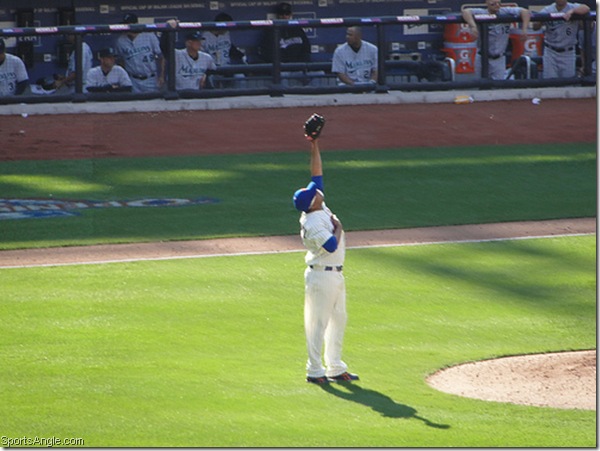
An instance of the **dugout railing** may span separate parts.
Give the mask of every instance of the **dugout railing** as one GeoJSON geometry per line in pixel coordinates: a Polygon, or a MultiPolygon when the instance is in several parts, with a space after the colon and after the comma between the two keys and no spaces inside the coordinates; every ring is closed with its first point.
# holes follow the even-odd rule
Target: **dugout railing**
{"type": "MultiPolygon", "coordinates": [[[[583,44],[581,48],[582,74],[572,78],[532,78],[492,80],[487,77],[487,50],[488,42],[487,25],[493,23],[519,23],[519,17],[501,17],[487,14],[474,16],[479,28],[482,64],[482,78],[463,80],[457,79],[452,58],[445,57],[423,61],[398,61],[389,58],[386,39],[386,27],[402,25],[445,25],[464,22],[460,13],[432,16],[395,16],[356,18],[333,18],[290,20],[253,20],[229,22],[180,22],[176,29],[162,23],[150,24],[114,24],[19,28],[0,28],[0,37],[55,36],[75,35],[76,68],[75,93],[41,95],[28,93],[17,96],[0,97],[0,104],[29,103],[142,100],[156,98],[174,99],[181,98],[210,98],[251,95],[319,94],[349,92],[371,92],[384,93],[391,90],[414,91],[432,91],[461,89],[524,88],[574,86],[595,86],[596,78],[592,65],[596,57],[593,42],[593,29],[597,13],[593,11],[583,16],[573,16],[572,20],[580,20],[583,31],[583,44]],[[204,90],[175,91],[175,66],[167,64],[167,82],[163,90],[155,93],[85,93],[83,88],[82,57],[82,45],[86,35],[103,34],[119,34],[129,30],[139,32],[167,33],[166,59],[173,61],[177,33],[223,29],[231,31],[238,30],[273,28],[273,64],[241,64],[221,67],[210,73],[210,85],[204,90]],[[278,41],[282,28],[296,26],[317,28],[358,26],[375,28],[378,51],[378,81],[372,85],[344,86],[337,83],[336,75],[331,72],[331,62],[295,63],[281,63],[278,41]]],[[[562,20],[562,14],[543,14],[532,12],[531,22],[544,22],[562,20]]]]}

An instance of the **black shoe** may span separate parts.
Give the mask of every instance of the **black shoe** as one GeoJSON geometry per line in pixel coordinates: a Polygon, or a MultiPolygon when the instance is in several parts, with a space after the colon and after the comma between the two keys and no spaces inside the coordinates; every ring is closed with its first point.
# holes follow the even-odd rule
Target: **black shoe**
{"type": "Polygon", "coordinates": [[[320,377],[311,377],[307,376],[306,380],[307,382],[316,384],[320,385],[327,384],[329,383],[328,378],[324,376],[320,377]]]}
{"type": "Polygon", "coordinates": [[[347,381],[348,382],[355,381],[359,380],[359,376],[348,372],[345,372],[337,376],[332,377],[328,377],[329,382],[343,382],[347,381]]]}

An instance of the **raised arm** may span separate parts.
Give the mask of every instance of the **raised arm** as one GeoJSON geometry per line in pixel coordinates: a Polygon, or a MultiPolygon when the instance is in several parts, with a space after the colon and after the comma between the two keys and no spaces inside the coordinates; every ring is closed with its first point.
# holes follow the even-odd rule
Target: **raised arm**
{"type": "Polygon", "coordinates": [[[322,162],[319,145],[318,139],[310,139],[311,147],[311,174],[314,178],[314,176],[323,176],[322,162]]]}

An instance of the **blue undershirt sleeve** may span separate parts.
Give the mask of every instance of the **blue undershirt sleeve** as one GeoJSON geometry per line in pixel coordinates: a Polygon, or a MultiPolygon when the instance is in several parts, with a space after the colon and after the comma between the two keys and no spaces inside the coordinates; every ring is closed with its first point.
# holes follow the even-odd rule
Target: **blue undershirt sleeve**
{"type": "Polygon", "coordinates": [[[322,174],[321,176],[315,176],[311,177],[311,180],[317,185],[317,189],[318,189],[324,193],[323,178],[322,174]]]}
{"type": "Polygon", "coordinates": [[[334,253],[338,246],[338,242],[336,237],[332,235],[323,245],[322,247],[330,253],[334,253]]]}

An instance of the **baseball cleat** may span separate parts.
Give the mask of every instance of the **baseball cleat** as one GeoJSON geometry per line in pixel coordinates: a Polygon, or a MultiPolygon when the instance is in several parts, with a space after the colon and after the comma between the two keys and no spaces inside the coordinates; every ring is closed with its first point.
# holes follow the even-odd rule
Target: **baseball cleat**
{"type": "Polygon", "coordinates": [[[307,382],[316,384],[320,385],[327,384],[329,383],[328,378],[324,376],[320,377],[313,377],[307,376],[306,380],[307,382]]]}
{"type": "Polygon", "coordinates": [[[332,377],[328,377],[329,382],[335,382],[354,381],[359,380],[359,376],[348,372],[345,372],[337,376],[332,377]]]}

